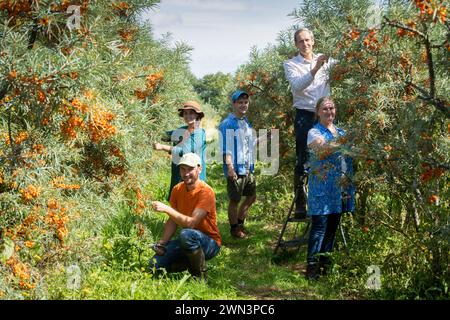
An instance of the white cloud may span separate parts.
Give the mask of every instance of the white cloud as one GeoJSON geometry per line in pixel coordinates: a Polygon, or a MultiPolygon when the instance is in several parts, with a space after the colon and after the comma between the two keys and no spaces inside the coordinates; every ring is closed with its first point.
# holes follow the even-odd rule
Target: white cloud
{"type": "Polygon", "coordinates": [[[156,14],[151,16],[149,20],[151,24],[159,29],[168,29],[182,25],[183,23],[182,15],[181,14],[161,13],[160,14],[156,14]]]}
{"type": "Polygon", "coordinates": [[[199,10],[204,11],[209,10],[216,10],[221,12],[228,11],[244,11],[248,9],[248,1],[230,0],[163,0],[163,4],[168,6],[185,7],[191,10],[199,10]]]}
{"type": "Polygon", "coordinates": [[[218,72],[232,73],[248,59],[251,47],[256,46],[263,49],[268,43],[274,43],[278,33],[295,23],[288,15],[294,8],[298,6],[299,0],[285,0],[277,2],[269,0],[162,0],[158,10],[150,11],[143,15],[144,20],[149,19],[154,36],[158,38],[169,31],[173,36],[173,42],[182,41],[193,47],[191,67],[192,72],[199,78],[206,74],[218,72]]]}

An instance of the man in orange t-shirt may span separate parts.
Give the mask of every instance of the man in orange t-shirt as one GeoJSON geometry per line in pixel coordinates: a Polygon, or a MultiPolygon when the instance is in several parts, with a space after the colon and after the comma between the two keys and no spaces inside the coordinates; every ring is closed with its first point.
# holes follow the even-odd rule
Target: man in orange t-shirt
{"type": "Polygon", "coordinates": [[[155,247],[156,254],[152,260],[152,267],[158,270],[164,268],[168,271],[179,271],[176,266],[187,266],[190,273],[195,277],[206,278],[206,261],[217,255],[221,245],[221,237],[217,225],[215,194],[212,188],[198,177],[202,169],[200,157],[193,153],[184,154],[179,162],[180,174],[183,181],[173,188],[170,199],[170,206],[157,201],[152,202],[153,209],[167,214],[170,218],[165,224],[162,238],[155,247]],[[178,238],[170,241],[176,231],[178,226],[183,227],[178,238]]]}

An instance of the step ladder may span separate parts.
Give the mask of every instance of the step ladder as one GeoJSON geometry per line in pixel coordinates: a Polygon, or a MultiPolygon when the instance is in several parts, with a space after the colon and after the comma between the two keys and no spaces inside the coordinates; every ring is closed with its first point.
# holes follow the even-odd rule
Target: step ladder
{"type": "MultiPolygon", "coordinates": [[[[309,237],[309,232],[311,228],[311,219],[307,217],[300,219],[294,217],[294,209],[297,198],[302,195],[306,202],[307,196],[307,173],[305,172],[300,178],[302,182],[298,185],[287,216],[284,222],[281,232],[274,250],[274,255],[277,255],[279,249],[285,250],[291,248],[296,248],[298,251],[302,245],[307,245],[309,237]],[[293,236],[290,240],[286,240],[282,237],[284,237],[289,223],[296,223],[293,236]],[[305,226],[302,234],[300,235],[299,229],[301,224],[305,226]]],[[[348,256],[350,253],[347,241],[341,221],[338,226],[344,247],[344,248],[348,256]]],[[[342,212],[342,217],[346,213],[352,213],[347,211],[342,212]]],[[[343,197],[344,200],[347,200],[347,197],[343,197]]]]}
{"type": "Polygon", "coordinates": [[[311,226],[311,222],[310,218],[306,217],[302,219],[299,219],[294,216],[294,209],[296,201],[299,196],[304,196],[305,200],[307,194],[306,189],[307,181],[307,175],[305,174],[300,177],[302,183],[299,183],[295,191],[295,194],[286,218],[284,222],[283,226],[274,251],[274,255],[276,255],[280,249],[283,250],[295,248],[299,251],[300,247],[308,243],[309,231],[311,226]],[[285,240],[284,237],[287,230],[288,225],[293,223],[295,224],[293,235],[289,240],[285,240]],[[300,226],[304,226],[303,232],[300,232],[300,226]]]}

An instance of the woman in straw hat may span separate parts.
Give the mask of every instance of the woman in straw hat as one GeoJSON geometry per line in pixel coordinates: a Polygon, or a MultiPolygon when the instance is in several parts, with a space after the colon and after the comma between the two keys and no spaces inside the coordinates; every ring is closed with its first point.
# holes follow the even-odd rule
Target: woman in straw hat
{"type": "Polygon", "coordinates": [[[182,156],[187,153],[195,153],[200,156],[202,163],[202,170],[200,174],[200,179],[206,182],[206,134],[204,129],[200,127],[201,123],[201,120],[204,116],[200,106],[196,101],[186,101],[178,110],[180,118],[182,117],[186,125],[182,126],[175,130],[168,132],[171,137],[171,141],[174,146],[167,145],[159,143],[154,143],[153,148],[156,150],[160,150],[165,151],[172,155],[171,177],[171,181],[168,198],[169,198],[173,188],[175,185],[182,181],[179,173],[178,164],[182,156]]]}

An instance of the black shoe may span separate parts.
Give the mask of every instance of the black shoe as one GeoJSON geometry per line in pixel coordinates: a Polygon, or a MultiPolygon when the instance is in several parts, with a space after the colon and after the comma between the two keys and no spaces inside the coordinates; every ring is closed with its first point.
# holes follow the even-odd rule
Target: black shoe
{"type": "Polygon", "coordinates": [[[244,227],[244,224],[238,224],[238,227],[245,236],[249,235],[248,234],[248,230],[244,227]]]}
{"type": "Polygon", "coordinates": [[[306,278],[309,280],[318,280],[320,276],[318,270],[318,264],[308,264],[307,267],[306,274],[306,278]]]}
{"type": "Polygon", "coordinates": [[[233,238],[236,239],[242,239],[246,237],[246,234],[238,227],[240,226],[236,226],[236,227],[230,229],[230,233],[233,238]]]}

